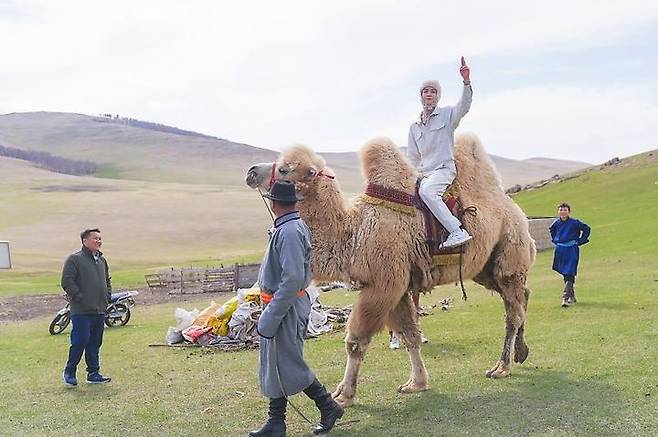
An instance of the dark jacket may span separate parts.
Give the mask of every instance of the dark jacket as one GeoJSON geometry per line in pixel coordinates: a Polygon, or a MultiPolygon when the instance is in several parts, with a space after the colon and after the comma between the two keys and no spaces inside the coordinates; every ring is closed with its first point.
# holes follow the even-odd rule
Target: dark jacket
{"type": "Polygon", "coordinates": [[[111,278],[109,274],[109,267],[101,251],[96,262],[91,251],[83,246],[81,250],[69,256],[64,265],[61,281],[61,285],[69,297],[71,314],[104,314],[111,295],[111,278]]]}

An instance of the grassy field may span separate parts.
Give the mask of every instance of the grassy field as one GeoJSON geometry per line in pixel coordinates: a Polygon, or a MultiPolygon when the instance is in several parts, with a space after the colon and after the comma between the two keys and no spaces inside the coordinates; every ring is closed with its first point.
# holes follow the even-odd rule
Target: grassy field
{"type": "Polygon", "coordinates": [[[556,207],[558,203],[567,202],[572,205],[572,215],[591,225],[593,229],[592,243],[586,247],[590,257],[615,261],[621,254],[641,257],[649,255],[647,268],[652,266],[650,259],[658,253],[658,151],[654,151],[651,156],[645,154],[630,158],[622,165],[599,171],[590,172],[557,184],[548,185],[540,190],[521,192],[513,198],[529,216],[556,215],[556,207]]]}
{"type": "Polygon", "coordinates": [[[271,220],[258,194],[246,188],[117,180],[60,175],[34,168],[21,161],[0,158],[0,173],[9,178],[0,191],[0,240],[11,240],[13,270],[0,271],[0,296],[42,292],[59,292],[59,275],[65,257],[80,248],[79,232],[86,227],[100,227],[104,236],[104,250],[109,261],[116,287],[130,287],[144,284],[143,274],[168,266],[217,265],[235,260],[252,261],[259,258],[265,245],[271,220]]]}
{"type": "MultiPolygon", "coordinates": [[[[550,272],[550,253],[541,254],[530,282],[534,291],[530,303],[527,338],[532,352],[526,364],[514,366],[511,378],[499,381],[485,379],[483,371],[497,359],[503,336],[501,299],[471,285],[469,302],[460,302],[458,290],[443,286],[421,300],[425,306],[452,294],[457,304],[451,310],[423,318],[421,324],[431,340],[422,350],[433,382],[430,391],[412,395],[397,395],[395,387],[406,379],[408,368],[406,352],[387,350],[387,336],[381,335],[374,340],[363,367],[356,405],[348,410],[344,420],[358,420],[332,434],[341,435],[652,435],[658,427],[658,385],[655,378],[658,349],[654,348],[658,335],[654,274],[632,260],[620,263],[624,274],[611,275],[607,263],[586,257],[578,285],[579,304],[566,310],[559,307],[561,285],[558,276],[550,272]]],[[[81,386],[72,391],[63,388],[60,378],[69,340],[65,335],[54,337],[47,335],[48,318],[0,327],[1,372],[0,427],[5,435],[241,435],[264,419],[266,402],[259,394],[257,380],[257,352],[217,353],[201,350],[175,350],[146,347],[150,343],[161,343],[167,326],[173,323],[173,304],[137,308],[128,326],[107,330],[102,355],[103,369],[115,379],[108,387],[81,386]]],[[[342,377],[344,361],[343,333],[338,332],[307,342],[306,357],[323,382],[333,387],[342,377]]],[[[302,435],[310,429],[292,410],[289,414],[290,435],[302,435]]],[[[349,292],[333,292],[323,296],[324,303],[343,304],[354,300],[349,292]]],[[[302,395],[292,401],[315,419],[312,404],[302,395]]],[[[201,298],[196,307],[209,303],[201,298]]]]}
{"type": "MultiPolygon", "coordinates": [[[[423,318],[420,323],[431,341],[422,349],[433,386],[428,392],[400,396],[394,389],[408,377],[407,355],[402,351],[389,351],[385,334],[375,338],[362,369],[356,404],[347,411],[344,421],[357,421],[336,429],[333,435],[386,436],[455,435],[655,435],[658,428],[658,347],[658,311],[655,304],[658,291],[658,230],[657,211],[658,169],[655,162],[639,160],[632,165],[590,175],[522,194],[515,198],[529,214],[551,214],[557,201],[571,201],[575,215],[592,225],[592,242],[582,248],[582,259],[576,287],[579,303],[568,309],[560,308],[561,278],[550,270],[551,252],[541,253],[528,279],[533,292],[530,300],[526,335],[531,351],[526,364],[513,366],[511,377],[502,381],[485,379],[483,372],[497,360],[503,337],[503,308],[499,298],[469,283],[469,302],[459,302],[459,293],[454,287],[440,287],[420,301],[425,305],[436,303],[450,294],[456,300],[453,309],[423,318]]],[[[177,350],[147,347],[149,343],[162,342],[167,326],[173,323],[174,303],[137,308],[129,326],[107,330],[102,355],[103,369],[115,379],[106,387],[84,386],[68,391],[60,382],[68,341],[65,335],[54,337],[47,335],[48,318],[0,326],[0,388],[0,428],[5,435],[242,435],[265,419],[266,400],[259,394],[257,380],[257,352],[217,353],[205,350],[177,350]]],[[[305,356],[322,381],[332,388],[342,377],[344,362],[343,332],[336,332],[308,342],[305,356]]],[[[289,435],[303,435],[311,429],[293,411],[289,411],[289,435]]],[[[336,291],[323,295],[324,303],[340,305],[354,301],[351,293],[336,291]]],[[[302,394],[292,400],[308,414],[317,419],[312,405],[302,394]]],[[[201,297],[196,306],[200,308],[209,303],[201,297]]]]}

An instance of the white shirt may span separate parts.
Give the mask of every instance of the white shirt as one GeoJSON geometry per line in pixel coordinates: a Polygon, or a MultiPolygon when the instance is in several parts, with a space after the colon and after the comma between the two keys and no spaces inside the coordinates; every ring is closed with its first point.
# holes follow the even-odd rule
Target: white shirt
{"type": "Polygon", "coordinates": [[[454,132],[463,116],[469,111],[471,105],[473,92],[470,85],[465,85],[461,98],[454,107],[436,107],[425,125],[418,121],[411,124],[409,132],[408,147],[407,153],[410,160],[419,173],[430,173],[443,167],[453,160],[454,132]]]}

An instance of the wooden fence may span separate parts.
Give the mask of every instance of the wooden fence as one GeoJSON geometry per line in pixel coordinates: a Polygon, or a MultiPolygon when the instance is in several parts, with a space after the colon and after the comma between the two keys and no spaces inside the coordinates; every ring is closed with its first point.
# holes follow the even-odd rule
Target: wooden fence
{"type": "Polygon", "coordinates": [[[234,264],[233,266],[227,267],[209,267],[171,268],[157,273],[144,275],[149,288],[154,288],[180,289],[184,293],[186,289],[191,290],[200,290],[204,292],[235,291],[239,288],[249,288],[257,281],[260,264],[234,264]]]}

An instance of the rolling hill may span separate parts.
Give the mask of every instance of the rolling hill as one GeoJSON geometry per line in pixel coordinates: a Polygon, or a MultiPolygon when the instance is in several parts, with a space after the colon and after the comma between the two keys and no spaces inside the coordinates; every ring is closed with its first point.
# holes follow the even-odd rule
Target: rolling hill
{"type": "MultiPolygon", "coordinates": [[[[242,186],[245,169],[254,163],[272,161],[278,153],[274,151],[151,123],[137,122],[77,114],[65,113],[35,112],[0,115],[0,144],[9,147],[45,151],[64,158],[93,161],[100,165],[99,177],[149,181],[242,186]]],[[[587,163],[536,158],[518,161],[500,157],[491,156],[502,176],[505,186],[528,183],[540,179],[586,167],[587,163]]],[[[322,153],[328,163],[335,171],[344,189],[350,192],[359,192],[362,186],[359,160],[355,153],[322,153]]]]}
{"type": "MultiPolygon", "coordinates": [[[[177,133],[158,126],[139,127],[82,115],[70,114],[32,113],[0,116],[0,145],[44,151],[67,158],[90,160],[101,164],[101,174],[94,176],[74,176],[47,171],[22,160],[0,157],[0,240],[11,240],[14,269],[0,273],[0,294],[58,291],[58,277],[64,257],[79,247],[78,232],[85,227],[101,227],[105,236],[105,246],[117,286],[143,284],[143,274],[150,270],[173,265],[210,265],[237,260],[253,260],[259,257],[266,241],[266,233],[271,221],[260,197],[243,185],[243,170],[253,163],[273,160],[277,152],[184,131],[177,133]]],[[[345,191],[359,192],[362,182],[355,153],[332,153],[324,155],[337,174],[345,191]]],[[[504,175],[532,167],[524,162],[493,157],[504,175]]],[[[532,214],[552,213],[552,202],[548,212],[538,212],[540,205],[529,204],[532,214]]],[[[550,176],[557,170],[541,160],[546,172],[550,176]]],[[[558,160],[560,168],[573,168],[558,160]]]]}
{"type": "Polygon", "coordinates": [[[582,219],[592,227],[592,242],[587,249],[590,254],[603,259],[614,259],[616,264],[619,254],[636,257],[639,263],[643,256],[650,255],[654,258],[658,252],[658,149],[619,160],[615,164],[597,166],[546,185],[542,188],[523,191],[513,195],[513,199],[519,204],[528,216],[550,216],[556,214],[556,206],[563,201],[571,204],[573,216],[582,219]]]}

